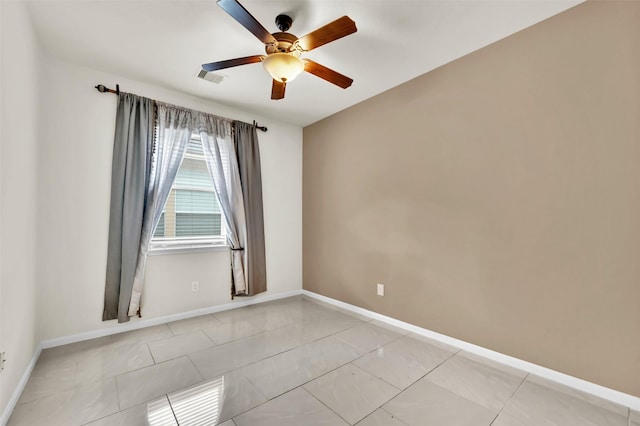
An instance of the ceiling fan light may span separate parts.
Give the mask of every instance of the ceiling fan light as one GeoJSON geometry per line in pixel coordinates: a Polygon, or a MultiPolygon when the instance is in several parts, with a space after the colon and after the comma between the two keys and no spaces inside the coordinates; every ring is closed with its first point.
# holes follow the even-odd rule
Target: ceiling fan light
{"type": "Polygon", "coordinates": [[[289,82],[295,79],[304,69],[304,62],[296,56],[288,53],[272,53],[263,59],[262,63],[264,67],[272,77],[274,79],[280,82],[289,82]]]}

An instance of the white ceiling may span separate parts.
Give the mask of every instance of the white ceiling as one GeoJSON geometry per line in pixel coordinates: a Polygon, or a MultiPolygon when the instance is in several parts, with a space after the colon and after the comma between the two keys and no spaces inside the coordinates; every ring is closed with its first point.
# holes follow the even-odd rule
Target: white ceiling
{"type": "Polygon", "coordinates": [[[287,12],[295,21],[289,31],[299,37],[345,14],[356,22],[359,32],[304,54],[309,58],[354,79],[353,85],[345,91],[312,75],[304,73],[288,85],[285,100],[270,101],[271,79],[259,63],[222,70],[225,79],[218,85],[195,77],[203,63],[264,53],[264,45],[220,8],[214,0],[120,1],[70,0],[54,1],[30,1],[29,6],[36,30],[44,48],[51,55],[79,64],[176,90],[302,126],[310,124],[572,7],[583,0],[240,0],[247,10],[271,32],[278,31],[274,23],[275,15],[287,12]]]}

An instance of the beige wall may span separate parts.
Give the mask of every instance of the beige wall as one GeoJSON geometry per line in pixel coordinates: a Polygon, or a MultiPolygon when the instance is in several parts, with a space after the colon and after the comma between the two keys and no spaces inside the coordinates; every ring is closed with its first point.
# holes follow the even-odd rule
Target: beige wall
{"type": "Polygon", "coordinates": [[[306,289],[640,397],[640,2],[587,2],[568,11],[304,129],[303,150],[303,284],[306,289]],[[386,296],[378,297],[375,292],[377,282],[386,284],[386,296]]]}

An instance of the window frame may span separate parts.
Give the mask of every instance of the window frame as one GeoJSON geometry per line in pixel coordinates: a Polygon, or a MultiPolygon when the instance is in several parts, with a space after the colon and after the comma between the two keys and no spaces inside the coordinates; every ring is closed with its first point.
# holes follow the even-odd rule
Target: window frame
{"type": "MultiPolygon", "coordinates": [[[[179,254],[191,252],[214,251],[228,250],[229,246],[227,240],[224,213],[221,209],[220,236],[200,236],[178,237],[152,237],[149,246],[149,255],[166,254],[179,254]]],[[[210,192],[217,198],[216,190],[205,190],[201,188],[182,185],[175,186],[175,180],[171,188],[171,192],[179,190],[193,191],[210,192]]],[[[206,167],[206,160],[204,155],[195,154],[185,151],[180,166],[185,159],[192,159],[204,161],[206,167]]],[[[192,133],[190,141],[196,141],[202,145],[200,134],[192,133]]]]}

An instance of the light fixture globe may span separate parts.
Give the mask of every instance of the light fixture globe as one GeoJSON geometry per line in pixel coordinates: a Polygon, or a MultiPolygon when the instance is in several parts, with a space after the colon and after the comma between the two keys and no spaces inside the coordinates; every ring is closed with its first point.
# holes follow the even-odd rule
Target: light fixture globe
{"type": "Polygon", "coordinates": [[[264,67],[272,77],[274,79],[280,82],[286,83],[295,79],[304,69],[304,65],[303,61],[293,54],[277,52],[279,53],[272,53],[262,60],[262,63],[264,67]]]}

